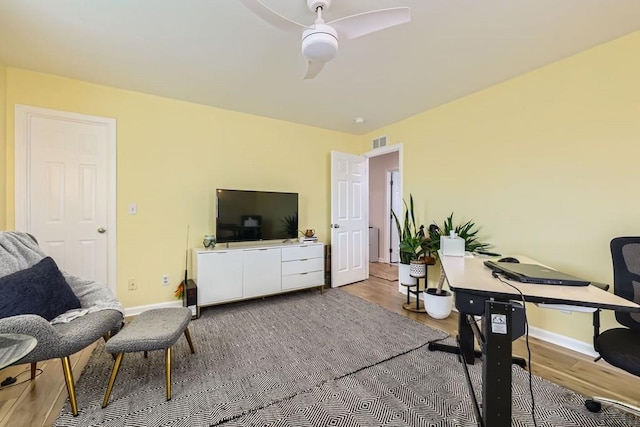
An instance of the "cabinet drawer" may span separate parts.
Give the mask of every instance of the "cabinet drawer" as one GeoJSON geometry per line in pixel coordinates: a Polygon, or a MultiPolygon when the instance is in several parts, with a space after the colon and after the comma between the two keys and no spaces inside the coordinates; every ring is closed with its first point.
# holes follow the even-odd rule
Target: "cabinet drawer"
{"type": "Polygon", "coordinates": [[[316,244],[318,245],[303,245],[292,247],[288,247],[282,248],[282,260],[287,261],[299,259],[319,258],[323,258],[323,249],[324,245],[316,244]]]}
{"type": "Polygon", "coordinates": [[[308,272],[323,271],[323,260],[320,258],[311,258],[313,259],[308,259],[288,261],[282,263],[282,276],[297,274],[308,272]]]}
{"type": "Polygon", "coordinates": [[[320,286],[324,285],[324,271],[315,271],[317,272],[304,273],[285,276],[282,277],[282,290],[287,290],[308,287],[316,286],[320,286]]]}

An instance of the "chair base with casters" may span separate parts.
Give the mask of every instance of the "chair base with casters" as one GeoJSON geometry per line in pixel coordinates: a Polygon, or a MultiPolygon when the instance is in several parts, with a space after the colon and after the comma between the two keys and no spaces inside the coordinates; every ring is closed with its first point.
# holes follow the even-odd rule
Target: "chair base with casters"
{"type": "Polygon", "coordinates": [[[610,405],[622,410],[633,414],[640,417],[640,407],[635,406],[627,403],[611,399],[604,397],[592,397],[594,398],[585,400],[585,407],[591,412],[595,413],[600,412],[602,408],[602,404],[610,405]]]}
{"type": "MultiPolygon", "coordinates": [[[[600,310],[596,310],[593,314],[593,325],[594,331],[593,342],[594,348],[599,355],[595,360],[603,359],[611,365],[640,378],[640,313],[629,311],[615,311],[615,318],[622,327],[614,328],[600,332],[600,310]]],[[[618,296],[640,304],[640,250],[640,237],[618,237],[611,240],[610,246],[613,268],[614,293],[618,296]]],[[[595,397],[585,401],[586,408],[592,412],[599,412],[602,407],[602,403],[609,404],[640,417],[640,408],[634,405],[604,397],[595,397]]]]}
{"type": "MultiPolygon", "coordinates": [[[[596,361],[603,359],[612,366],[619,367],[624,366],[624,370],[636,376],[640,376],[640,333],[634,330],[625,328],[616,328],[607,330],[601,333],[599,331],[600,322],[599,315],[599,309],[593,313],[594,319],[594,348],[598,349],[599,355],[595,360],[596,361]]],[[[603,404],[612,406],[640,417],[640,408],[629,403],[605,397],[595,397],[585,400],[585,407],[591,412],[596,413],[601,411],[603,404]]]]}

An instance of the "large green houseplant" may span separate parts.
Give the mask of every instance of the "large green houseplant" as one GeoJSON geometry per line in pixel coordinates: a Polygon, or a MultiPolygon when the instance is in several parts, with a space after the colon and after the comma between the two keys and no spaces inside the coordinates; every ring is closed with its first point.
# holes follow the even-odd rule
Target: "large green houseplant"
{"type": "Polygon", "coordinates": [[[403,201],[405,209],[402,223],[396,213],[391,209],[391,213],[395,221],[399,238],[399,257],[400,261],[399,272],[399,279],[401,283],[406,285],[418,283],[416,277],[423,277],[426,271],[426,264],[432,264],[435,260],[430,260],[433,262],[426,262],[422,259],[427,252],[427,241],[423,225],[417,226],[416,217],[414,211],[414,203],[412,195],[410,194],[409,204],[403,201]],[[410,267],[413,262],[419,273],[412,273],[410,267]]]}
{"type": "MultiPolygon", "coordinates": [[[[490,244],[481,242],[477,239],[478,229],[472,219],[462,224],[454,225],[453,218],[453,213],[451,213],[441,226],[434,222],[429,227],[425,245],[427,253],[431,254],[438,259],[441,241],[441,236],[450,236],[452,231],[465,242],[465,251],[473,252],[478,249],[486,248],[490,244]]],[[[450,291],[443,290],[443,285],[446,278],[440,263],[440,277],[436,288],[426,289],[424,293],[425,308],[428,314],[437,319],[442,319],[448,317],[452,308],[453,297],[450,291]]]]}
{"type": "MultiPolygon", "coordinates": [[[[441,237],[450,235],[452,231],[459,237],[465,240],[465,251],[473,252],[479,249],[483,249],[488,247],[489,243],[480,242],[477,237],[479,231],[472,219],[462,224],[454,225],[453,220],[453,211],[446,219],[441,227],[435,222],[429,226],[425,244],[425,251],[437,259],[440,248],[441,237]]],[[[441,269],[441,274],[436,293],[441,294],[443,285],[445,278],[444,274],[441,269]]]]}
{"type": "Polygon", "coordinates": [[[426,238],[423,226],[418,227],[416,221],[414,211],[414,204],[412,195],[410,193],[410,200],[409,205],[403,200],[405,208],[404,217],[402,223],[392,208],[391,213],[395,221],[399,238],[399,253],[400,263],[409,265],[411,260],[417,260],[426,253],[426,238]]]}

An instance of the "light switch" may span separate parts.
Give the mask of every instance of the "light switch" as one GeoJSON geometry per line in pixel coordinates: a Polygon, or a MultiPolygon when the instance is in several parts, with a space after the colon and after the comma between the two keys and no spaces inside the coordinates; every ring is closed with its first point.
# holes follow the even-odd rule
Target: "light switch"
{"type": "Polygon", "coordinates": [[[136,215],[137,213],[137,204],[135,203],[130,203],[128,209],[128,213],[131,215],[136,215]]]}

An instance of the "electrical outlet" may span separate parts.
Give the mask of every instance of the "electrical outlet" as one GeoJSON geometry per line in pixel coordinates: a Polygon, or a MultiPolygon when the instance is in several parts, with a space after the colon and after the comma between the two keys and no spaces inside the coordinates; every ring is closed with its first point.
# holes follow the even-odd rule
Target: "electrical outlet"
{"type": "Polygon", "coordinates": [[[132,278],[128,280],[128,290],[133,291],[133,290],[137,290],[137,284],[134,278],[132,278]]]}
{"type": "Polygon", "coordinates": [[[162,285],[164,286],[168,286],[169,284],[169,275],[166,274],[162,276],[162,285]]]}

